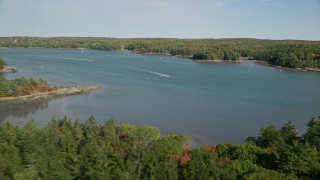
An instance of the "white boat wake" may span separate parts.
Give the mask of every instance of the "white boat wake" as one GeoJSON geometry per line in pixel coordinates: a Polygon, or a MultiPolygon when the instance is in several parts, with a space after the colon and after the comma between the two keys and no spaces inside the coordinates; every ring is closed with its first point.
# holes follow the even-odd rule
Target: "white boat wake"
{"type": "Polygon", "coordinates": [[[141,70],[141,71],[156,75],[169,78],[172,77],[170,75],[157,72],[153,71],[145,70],[141,70]]]}

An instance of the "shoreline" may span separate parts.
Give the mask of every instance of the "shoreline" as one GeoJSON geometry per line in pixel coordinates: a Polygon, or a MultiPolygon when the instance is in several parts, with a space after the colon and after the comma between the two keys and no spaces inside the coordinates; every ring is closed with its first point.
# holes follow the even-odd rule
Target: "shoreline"
{"type": "Polygon", "coordinates": [[[1,69],[0,68],[0,73],[13,73],[17,72],[16,68],[9,67],[5,67],[1,69]]]}
{"type": "Polygon", "coordinates": [[[291,71],[306,72],[320,72],[320,69],[312,68],[293,68],[278,66],[271,65],[271,67],[273,67],[280,70],[287,70],[291,71]]]}
{"type": "Polygon", "coordinates": [[[22,102],[48,99],[62,98],[62,97],[78,95],[87,94],[99,88],[99,86],[87,85],[80,85],[78,86],[57,86],[59,87],[57,90],[53,91],[49,91],[41,93],[36,93],[28,95],[21,96],[7,97],[0,97],[0,103],[22,102]]]}
{"type": "Polygon", "coordinates": [[[300,72],[320,72],[320,69],[314,68],[307,68],[309,67],[303,68],[294,68],[279,66],[272,64],[266,61],[253,60],[249,60],[247,61],[251,61],[256,64],[270,67],[281,70],[295,71],[300,72]]]}
{"type": "Polygon", "coordinates": [[[196,62],[205,63],[219,63],[234,64],[238,64],[246,62],[245,60],[234,60],[236,61],[232,60],[199,60],[193,59],[192,61],[196,62]]]}
{"type": "Polygon", "coordinates": [[[244,60],[242,59],[234,61],[232,60],[198,60],[194,59],[196,60],[191,60],[195,62],[206,63],[218,63],[233,64],[250,63],[254,63],[254,64],[266,66],[281,70],[295,71],[300,72],[320,72],[320,69],[314,68],[307,68],[309,67],[303,68],[294,68],[279,66],[272,64],[266,61],[256,60],[244,60]]]}
{"type": "Polygon", "coordinates": [[[147,55],[162,56],[175,56],[169,53],[155,53],[149,52],[151,53],[145,53],[140,51],[136,51],[134,50],[129,52],[132,52],[130,53],[136,54],[147,55]]]}

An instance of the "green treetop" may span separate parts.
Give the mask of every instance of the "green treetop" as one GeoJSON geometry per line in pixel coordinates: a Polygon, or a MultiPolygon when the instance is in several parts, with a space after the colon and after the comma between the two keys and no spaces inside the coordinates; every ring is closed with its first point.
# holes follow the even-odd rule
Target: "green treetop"
{"type": "Polygon", "coordinates": [[[0,69],[3,69],[5,65],[6,67],[7,64],[3,58],[1,56],[0,59],[0,69]]]}

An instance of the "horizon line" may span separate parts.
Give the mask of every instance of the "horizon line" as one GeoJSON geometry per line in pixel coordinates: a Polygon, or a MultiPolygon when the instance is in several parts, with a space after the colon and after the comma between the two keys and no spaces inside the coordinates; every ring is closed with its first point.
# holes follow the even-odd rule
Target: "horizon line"
{"type": "Polygon", "coordinates": [[[262,38],[244,37],[229,37],[215,38],[211,37],[191,38],[184,38],[178,37],[180,38],[168,37],[117,37],[99,36],[0,36],[0,38],[98,38],[117,39],[171,39],[190,40],[214,40],[233,39],[243,39],[260,40],[264,40],[283,41],[316,41],[314,42],[320,41],[320,40],[300,39],[293,39],[291,38],[285,39],[269,38],[271,39],[266,38],[262,38]]]}

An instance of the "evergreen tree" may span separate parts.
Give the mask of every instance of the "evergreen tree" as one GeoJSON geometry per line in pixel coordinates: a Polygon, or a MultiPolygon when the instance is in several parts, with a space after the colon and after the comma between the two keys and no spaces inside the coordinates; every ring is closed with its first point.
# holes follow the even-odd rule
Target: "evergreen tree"
{"type": "Polygon", "coordinates": [[[7,64],[5,60],[1,57],[0,58],[0,69],[3,69],[7,64]]]}

